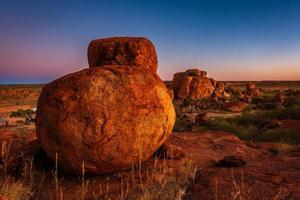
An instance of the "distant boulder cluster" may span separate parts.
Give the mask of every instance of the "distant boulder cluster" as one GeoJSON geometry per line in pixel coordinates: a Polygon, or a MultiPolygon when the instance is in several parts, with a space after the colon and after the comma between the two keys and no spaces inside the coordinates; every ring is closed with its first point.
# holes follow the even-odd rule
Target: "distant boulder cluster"
{"type": "Polygon", "coordinates": [[[172,100],[164,83],[156,73],[158,64],[154,45],[147,38],[129,37],[110,38],[93,40],[88,47],[88,58],[90,67],[74,73],[66,75],[44,86],[38,101],[37,114],[36,118],[37,136],[39,142],[47,154],[52,160],[56,159],[63,170],[70,173],[81,174],[83,163],[87,174],[104,174],[130,168],[134,165],[147,160],[165,141],[171,133],[176,118],[172,100]]]}
{"type": "Polygon", "coordinates": [[[225,82],[217,81],[212,78],[207,78],[207,72],[197,68],[192,68],[183,72],[179,72],[174,74],[172,82],[168,86],[169,90],[173,93],[175,99],[182,99],[199,100],[205,98],[210,98],[216,101],[229,99],[232,98],[236,98],[247,102],[251,101],[253,97],[258,97],[261,93],[254,83],[249,82],[246,87],[246,91],[243,91],[239,88],[235,86],[225,82]]]}
{"type": "Polygon", "coordinates": [[[207,77],[207,73],[198,69],[190,69],[183,72],[179,72],[175,74],[173,80],[172,84],[175,98],[182,98],[199,99],[211,96],[214,90],[214,87],[210,80],[207,77]]]}

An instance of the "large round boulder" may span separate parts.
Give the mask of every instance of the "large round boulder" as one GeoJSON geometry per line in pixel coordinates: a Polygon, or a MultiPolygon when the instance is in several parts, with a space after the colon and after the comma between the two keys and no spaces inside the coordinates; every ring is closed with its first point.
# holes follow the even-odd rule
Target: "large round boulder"
{"type": "Polygon", "coordinates": [[[143,67],[150,69],[152,72],[156,73],[158,65],[157,57],[156,53],[155,48],[151,41],[146,38],[142,37],[111,37],[113,38],[96,39],[90,42],[88,49],[88,61],[90,67],[99,67],[105,65],[129,65],[143,67]]]}
{"type": "Polygon", "coordinates": [[[39,99],[36,118],[37,138],[48,156],[54,160],[57,153],[59,165],[67,172],[81,174],[82,165],[84,161],[86,172],[100,174],[108,173],[130,168],[134,164],[144,161],[150,157],[171,134],[175,119],[175,113],[171,98],[166,87],[159,77],[148,69],[137,66],[121,66],[106,66],[89,68],[60,78],[44,86],[39,99]]]}

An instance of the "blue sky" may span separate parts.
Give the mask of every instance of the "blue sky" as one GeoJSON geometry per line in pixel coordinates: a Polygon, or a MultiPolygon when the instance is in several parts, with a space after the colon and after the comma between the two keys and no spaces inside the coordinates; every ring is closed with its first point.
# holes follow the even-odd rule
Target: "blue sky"
{"type": "Polygon", "coordinates": [[[47,82],[68,73],[76,71],[87,67],[87,46],[90,40],[97,38],[116,36],[146,36],[155,44],[159,60],[159,67],[158,72],[164,80],[171,79],[175,72],[182,71],[192,66],[201,68],[207,71],[210,76],[218,80],[300,80],[300,1],[292,0],[268,0],[252,1],[241,0],[179,1],[175,0],[171,1],[134,1],[29,1],[0,1],[0,83],[18,83],[47,82]]]}

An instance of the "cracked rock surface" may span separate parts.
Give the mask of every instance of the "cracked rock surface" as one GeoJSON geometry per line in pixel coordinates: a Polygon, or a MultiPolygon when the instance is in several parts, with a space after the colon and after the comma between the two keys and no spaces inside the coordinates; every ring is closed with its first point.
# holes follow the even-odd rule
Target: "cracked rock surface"
{"type": "Polygon", "coordinates": [[[137,66],[117,65],[119,66],[110,66],[94,67],[70,74],[56,80],[44,86],[39,100],[36,119],[37,137],[42,146],[50,158],[55,159],[57,152],[58,158],[58,164],[67,172],[81,174],[82,164],[84,160],[86,173],[104,174],[129,168],[140,161],[144,161],[150,157],[170,135],[175,121],[175,111],[170,97],[164,84],[159,77],[148,69],[137,66]]]}
{"type": "Polygon", "coordinates": [[[90,67],[100,67],[104,65],[128,65],[137,66],[149,69],[155,74],[158,66],[157,56],[156,53],[155,48],[151,41],[146,38],[142,37],[111,37],[113,38],[96,39],[92,41],[89,45],[88,50],[88,59],[90,67]]]}

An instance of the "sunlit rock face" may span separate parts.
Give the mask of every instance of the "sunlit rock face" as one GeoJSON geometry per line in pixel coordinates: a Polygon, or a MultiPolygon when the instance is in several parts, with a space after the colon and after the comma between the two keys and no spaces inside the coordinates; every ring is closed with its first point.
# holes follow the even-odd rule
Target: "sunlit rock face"
{"type": "Polygon", "coordinates": [[[261,93],[261,92],[257,87],[256,89],[256,84],[251,82],[248,82],[246,87],[247,89],[247,95],[249,95],[251,97],[256,97],[260,95],[261,93]]]}
{"type": "Polygon", "coordinates": [[[88,59],[90,67],[98,67],[104,65],[127,65],[143,67],[150,69],[152,72],[156,73],[158,65],[157,57],[156,53],[155,48],[151,41],[146,38],[142,37],[115,37],[111,38],[98,39],[94,40],[89,44],[88,51],[88,59]]]}
{"type": "Polygon", "coordinates": [[[195,100],[204,98],[209,97],[211,96],[215,88],[207,77],[207,73],[198,69],[190,69],[183,72],[179,72],[175,74],[174,75],[172,83],[173,85],[174,94],[175,98],[187,98],[195,100]]]}

